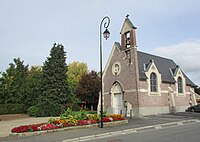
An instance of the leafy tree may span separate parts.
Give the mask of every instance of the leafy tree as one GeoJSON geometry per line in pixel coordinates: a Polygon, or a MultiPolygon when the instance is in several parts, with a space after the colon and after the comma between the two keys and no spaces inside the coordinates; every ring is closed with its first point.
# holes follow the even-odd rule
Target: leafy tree
{"type": "Polygon", "coordinates": [[[66,62],[66,53],[65,53],[63,45],[57,44],[59,45],[54,44],[53,48],[51,50],[50,55],[44,63],[42,70],[43,74],[42,75],[41,89],[42,93],[39,99],[40,100],[38,105],[40,112],[41,115],[44,116],[53,115],[57,115],[56,112],[59,114],[63,108],[64,109],[65,109],[67,104],[71,102],[73,99],[68,95],[67,80],[67,76],[66,71],[67,73],[66,62]]]}
{"type": "Polygon", "coordinates": [[[42,71],[42,67],[40,66],[32,66],[30,70],[28,71],[27,86],[28,87],[27,90],[27,95],[28,97],[26,98],[27,106],[28,107],[35,105],[39,102],[38,101],[37,99],[41,93],[41,83],[42,71]]]}
{"type": "Polygon", "coordinates": [[[1,100],[0,98],[0,104],[4,104],[6,99],[5,98],[6,94],[5,96],[4,89],[4,82],[3,77],[1,72],[0,75],[1,76],[0,79],[0,96],[1,100]]]}
{"type": "Polygon", "coordinates": [[[14,76],[13,81],[11,85],[12,85],[12,91],[10,95],[13,96],[10,98],[14,97],[14,100],[11,99],[11,102],[20,103],[22,103],[26,104],[27,102],[25,101],[27,97],[27,86],[26,82],[27,84],[28,70],[28,65],[25,66],[24,63],[24,61],[21,61],[19,57],[18,59],[14,59],[15,67],[14,76]]]}
{"type": "Polygon", "coordinates": [[[15,65],[12,63],[10,63],[10,67],[6,70],[6,72],[1,73],[2,77],[0,79],[1,84],[0,87],[1,88],[0,95],[1,99],[0,103],[4,104],[5,103],[9,102],[9,101],[11,97],[10,95],[12,91],[10,90],[12,90],[11,87],[12,89],[11,85],[13,81],[15,69],[15,65]]]}
{"type": "Polygon", "coordinates": [[[1,100],[0,98],[0,104],[3,103],[4,103],[5,99],[4,100],[3,89],[3,81],[1,77],[0,79],[0,96],[1,100]]]}
{"type": "Polygon", "coordinates": [[[24,64],[23,65],[24,61],[21,61],[20,58],[16,58],[18,59],[14,59],[14,64],[12,63],[10,63],[10,67],[4,73],[3,71],[2,76],[0,80],[1,84],[1,88],[0,95],[3,99],[2,99],[1,103],[23,103],[27,104],[24,101],[27,96],[26,95],[27,87],[26,82],[28,74],[28,64],[26,67],[24,64]]]}
{"type": "Polygon", "coordinates": [[[10,63],[9,67],[6,71],[1,74],[0,81],[0,98],[1,96],[0,102],[1,104],[5,104],[12,103],[10,104],[17,103],[24,104],[26,107],[27,108],[37,103],[36,98],[38,98],[38,97],[40,93],[40,83],[42,71],[42,68],[40,67],[31,67],[30,71],[29,69],[28,71],[28,66],[24,66],[22,61],[18,58],[19,59],[14,59],[14,63],[10,63]]]}
{"type": "Polygon", "coordinates": [[[101,85],[100,80],[98,75],[97,72],[93,71],[92,71],[88,73],[83,75],[80,80],[77,87],[76,91],[77,95],[80,100],[85,101],[90,104],[91,104],[91,109],[93,109],[93,105],[98,103],[99,92],[101,88],[100,89],[101,85]]]}
{"type": "Polygon", "coordinates": [[[71,62],[73,63],[68,64],[67,69],[68,82],[69,82],[71,86],[69,87],[73,89],[75,89],[76,88],[78,83],[81,78],[82,75],[88,73],[88,68],[86,63],[75,62],[71,62]]]}
{"type": "Polygon", "coordinates": [[[10,81],[9,81],[11,78],[9,73],[8,73],[11,67],[7,69],[6,72],[1,73],[0,84],[0,96],[1,100],[0,98],[0,104],[2,104],[6,103],[7,98],[9,93],[7,92],[9,91],[8,87],[9,85],[7,84],[10,84],[10,81]]]}
{"type": "Polygon", "coordinates": [[[73,63],[68,64],[67,69],[68,83],[68,87],[70,91],[70,95],[74,96],[74,98],[76,98],[75,95],[75,90],[77,86],[79,81],[80,81],[82,75],[88,73],[88,68],[86,63],[75,62],[71,62],[73,63]]]}

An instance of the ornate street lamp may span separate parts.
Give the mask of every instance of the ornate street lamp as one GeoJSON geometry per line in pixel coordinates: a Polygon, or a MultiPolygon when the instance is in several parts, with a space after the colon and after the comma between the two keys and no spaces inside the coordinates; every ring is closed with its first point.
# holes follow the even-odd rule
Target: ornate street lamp
{"type": "Polygon", "coordinates": [[[103,128],[103,88],[102,73],[102,25],[104,22],[104,28],[106,29],[103,33],[104,38],[107,40],[109,38],[110,34],[110,33],[107,28],[108,28],[108,27],[110,23],[110,18],[107,16],[103,18],[100,24],[100,72],[101,88],[101,110],[100,108],[101,112],[101,126],[99,127],[103,128]]]}

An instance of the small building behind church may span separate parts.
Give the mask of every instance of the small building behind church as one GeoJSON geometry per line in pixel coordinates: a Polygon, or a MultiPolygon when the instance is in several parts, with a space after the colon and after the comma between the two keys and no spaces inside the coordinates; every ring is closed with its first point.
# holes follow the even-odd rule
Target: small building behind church
{"type": "MultiPolygon", "coordinates": [[[[176,64],[173,60],[146,53],[139,51],[136,42],[136,28],[127,16],[122,26],[121,33],[121,42],[115,42],[104,70],[103,77],[103,106],[105,111],[109,114],[122,114],[128,117],[142,116],[158,114],[179,112],[183,112],[191,105],[195,105],[196,103],[194,88],[196,86],[184,73],[180,66],[176,64]]],[[[100,110],[100,102],[99,100],[98,110],[100,110]]]]}

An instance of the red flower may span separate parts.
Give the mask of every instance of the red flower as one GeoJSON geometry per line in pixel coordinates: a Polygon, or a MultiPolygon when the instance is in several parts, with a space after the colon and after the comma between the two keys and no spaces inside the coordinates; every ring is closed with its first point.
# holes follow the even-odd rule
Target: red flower
{"type": "Polygon", "coordinates": [[[60,128],[61,127],[51,124],[45,124],[47,125],[42,125],[41,128],[41,130],[48,130],[60,128]]]}
{"type": "Polygon", "coordinates": [[[116,121],[120,119],[117,118],[113,117],[113,121],[116,121]]]}
{"type": "Polygon", "coordinates": [[[92,124],[97,123],[97,120],[90,120],[91,125],[92,124]]]}
{"type": "Polygon", "coordinates": [[[120,117],[122,118],[119,118],[119,120],[124,120],[124,117],[120,117]]]}
{"type": "Polygon", "coordinates": [[[63,122],[63,127],[65,127],[74,126],[72,124],[64,123],[63,122]]]}
{"type": "Polygon", "coordinates": [[[31,125],[29,126],[28,127],[28,131],[32,131],[30,132],[34,131],[38,131],[38,126],[36,125],[31,125]]]}
{"type": "Polygon", "coordinates": [[[89,120],[78,120],[77,125],[88,125],[89,124],[89,120]]]}
{"type": "Polygon", "coordinates": [[[19,133],[24,132],[28,132],[28,126],[18,126],[20,127],[16,127],[11,130],[13,133],[19,133]]]}
{"type": "Polygon", "coordinates": [[[103,122],[111,122],[111,121],[108,117],[104,117],[103,120],[103,122]]]}

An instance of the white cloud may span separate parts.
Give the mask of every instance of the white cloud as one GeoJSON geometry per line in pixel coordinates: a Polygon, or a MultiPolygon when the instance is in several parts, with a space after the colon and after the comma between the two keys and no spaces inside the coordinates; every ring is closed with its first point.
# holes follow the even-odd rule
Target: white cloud
{"type": "Polygon", "coordinates": [[[187,73],[187,75],[196,85],[200,86],[200,71],[196,71],[196,72],[187,73]]]}
{"type": "Polygon", "coordinates": [[[173,59],[189,77],[192,81],[198,85],[200,85],[200,74],[199,76],[200,70],[200,39],[191,39],[180,43],[164,47],[155,48],[153,51],[154,54],[165,57],[173,59]]]}

